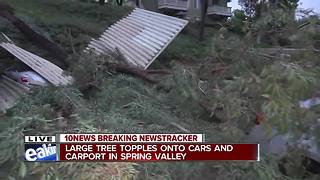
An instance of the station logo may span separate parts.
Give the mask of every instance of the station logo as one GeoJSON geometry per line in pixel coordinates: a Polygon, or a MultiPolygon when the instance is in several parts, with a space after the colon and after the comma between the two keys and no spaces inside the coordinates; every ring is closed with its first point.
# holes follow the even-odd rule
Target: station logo
{"type": "Polygon", "coordinates": [[[24,156],[26,161],[57,161],[57,147],[56,143],[55,138],[54,136],[25,136],[25,152],[24,156]]]}

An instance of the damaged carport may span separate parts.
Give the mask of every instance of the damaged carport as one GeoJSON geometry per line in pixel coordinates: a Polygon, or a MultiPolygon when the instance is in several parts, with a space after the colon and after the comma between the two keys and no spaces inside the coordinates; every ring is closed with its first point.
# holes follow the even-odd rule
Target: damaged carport
{"type": "MultiPolygon", "coordinates": [[[[19,47],[11,42],[1,42],[0,46],[5,50],[21,61],[45,79],[51,84],[55,86],[67,85],[72,82],[72,77],[65,75],[63,70],[59,67],[45,59],[38,56],[19,47]]],[[[30,88],[11,79],[3,75],[1,76],[0,83],[0,112],[5,112],[5,110],[12,107],[15,103],[17,98],[21,95],[28,92],[30,88]]]]}

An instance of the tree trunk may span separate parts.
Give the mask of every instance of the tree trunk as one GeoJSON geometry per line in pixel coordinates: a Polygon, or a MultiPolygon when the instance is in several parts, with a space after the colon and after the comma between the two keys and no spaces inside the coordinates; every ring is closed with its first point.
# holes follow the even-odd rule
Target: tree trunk
{"type": "Polygon", "coordinates": [[[204,33],[205,23],[207,12],[208,4],[208,0],[201,0],[201,21],[199,35],[199,41],[203,41],[204,37],[204,33]]]}

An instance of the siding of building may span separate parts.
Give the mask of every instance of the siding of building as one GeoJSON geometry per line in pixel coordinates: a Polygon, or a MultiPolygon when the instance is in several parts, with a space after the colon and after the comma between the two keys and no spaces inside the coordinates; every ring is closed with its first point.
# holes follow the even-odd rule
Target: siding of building
{"type": "Polygon", "coordinates": [[[158,0],[141,0],[141,4],[143,4],[143,8],[150,11],[158,12],[158,0]]]}

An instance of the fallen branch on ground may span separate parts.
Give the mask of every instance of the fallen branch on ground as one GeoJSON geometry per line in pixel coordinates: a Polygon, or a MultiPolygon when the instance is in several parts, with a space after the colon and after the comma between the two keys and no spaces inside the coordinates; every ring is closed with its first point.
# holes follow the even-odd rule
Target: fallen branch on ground
{"type": "Polygon", "coordinates": [[[140,78],[150,83],[155,84],[160,82],[153,77],[149,75],[153,74],[171,74],[171,72],[167,70],[149,70],[143,69],[133,66],[132,65],[128,63],[128,61],[121,51],[120,51],[117,47],[115,51],[110,51],[110,54],[117,59],[117,62],[105,62],[105,64],[104,64],[107,68],[112,69],[116,72],[127,74],[140,78]]]}
{"type": "Polygon", "coordinates": [[[123,73],[135,76],[140,78],[150,83],[158,83],[158,81],[151,77],[149,75],[145,70],[140,69],[133,67],[117,64],[118,65],[114,65],[115,72],[116,71],[122,73],[123,73]]]}

